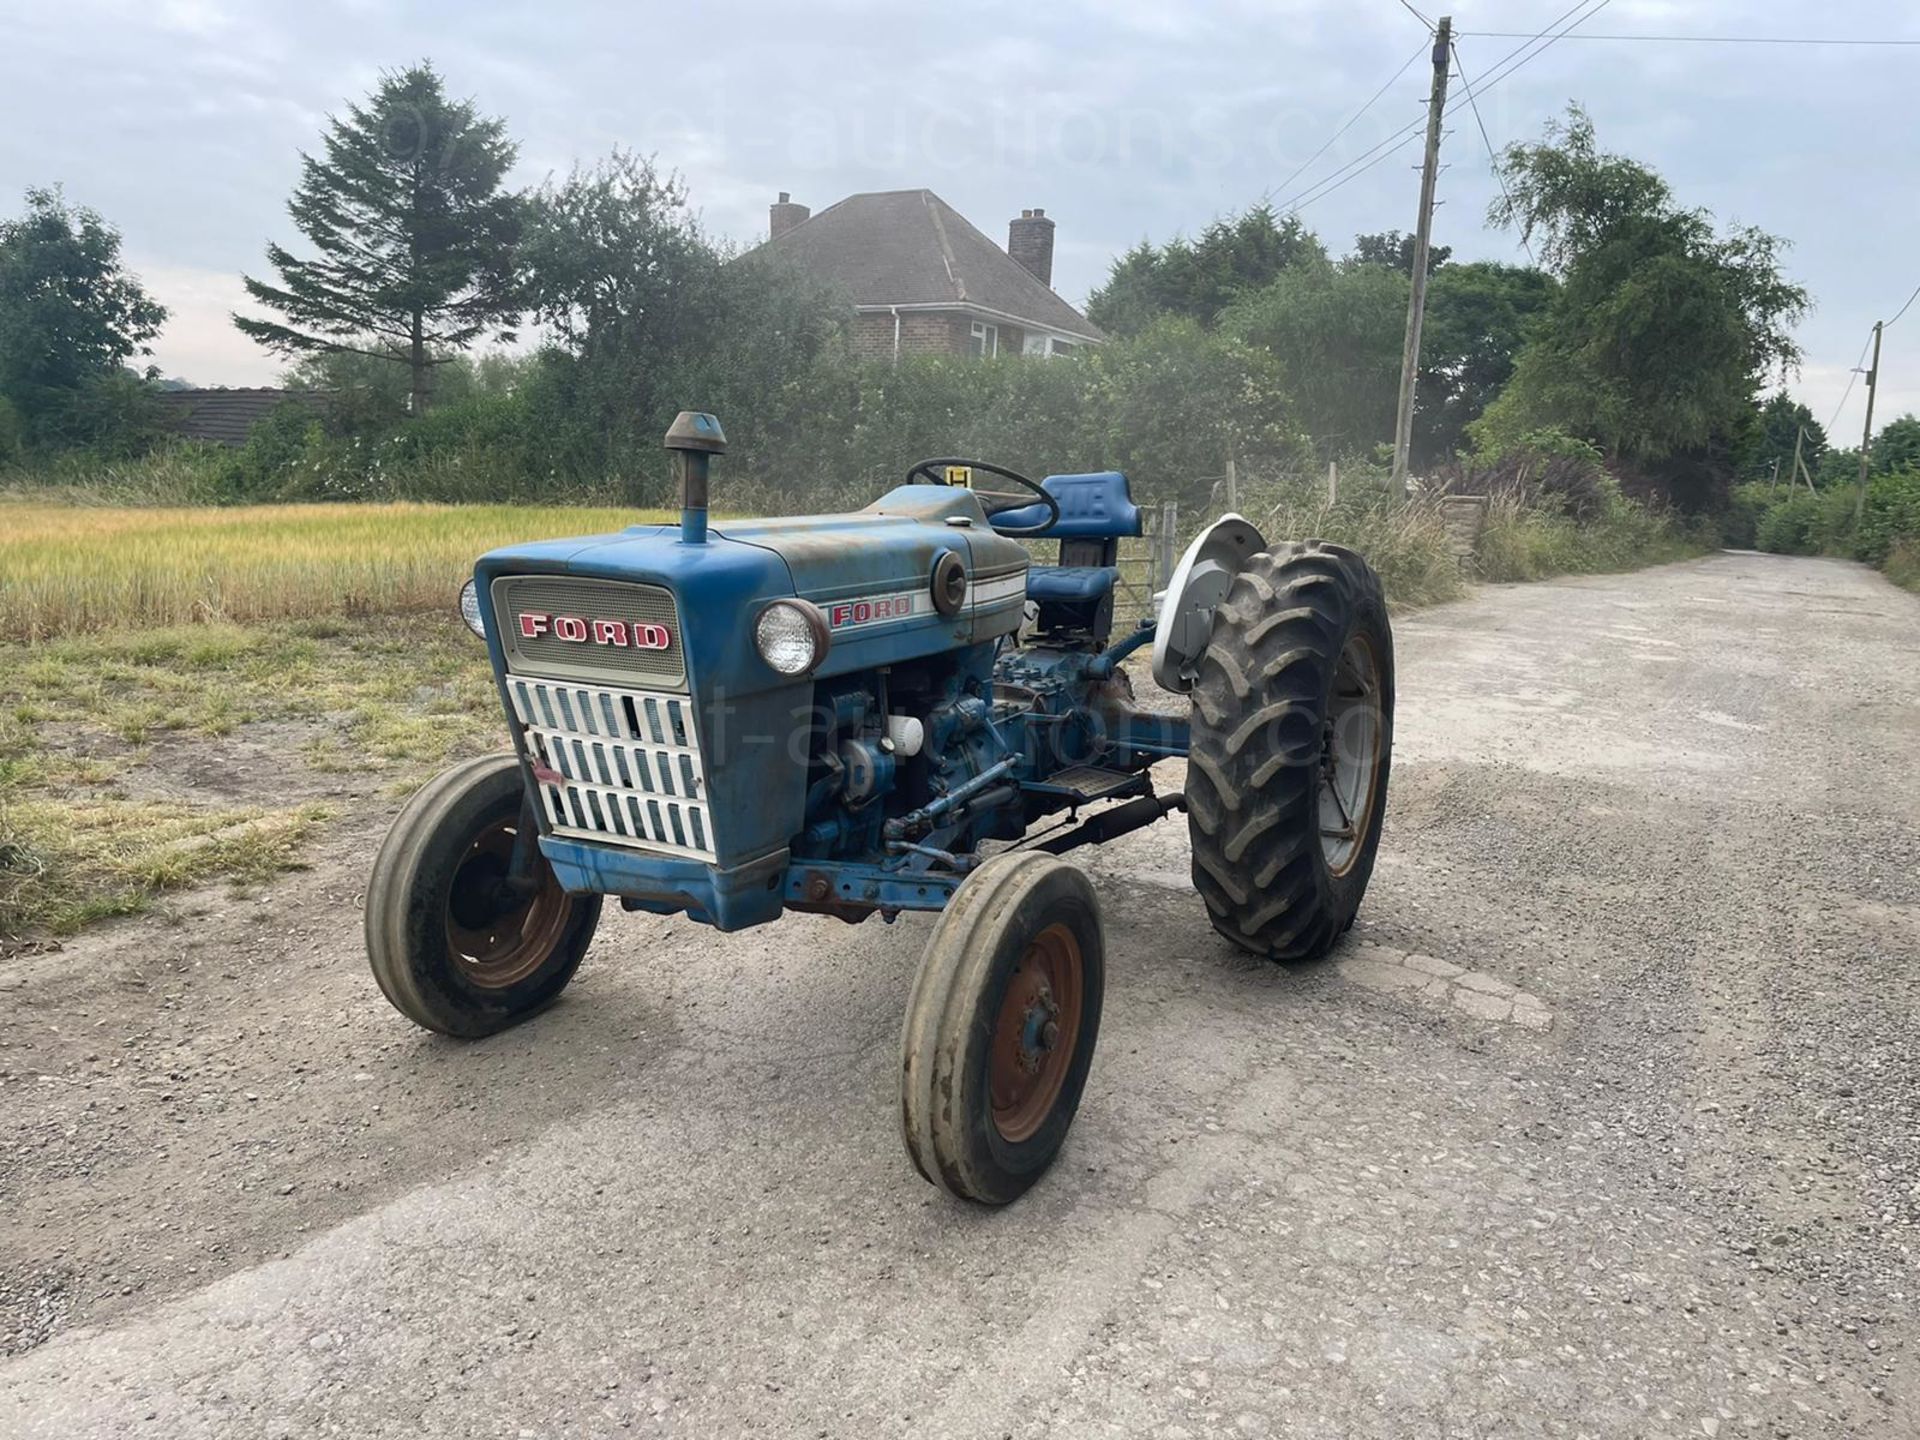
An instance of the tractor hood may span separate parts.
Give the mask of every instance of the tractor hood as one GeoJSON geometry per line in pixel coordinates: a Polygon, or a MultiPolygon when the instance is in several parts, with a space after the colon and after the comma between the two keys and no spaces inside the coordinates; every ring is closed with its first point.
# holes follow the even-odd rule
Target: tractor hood
{"type": "Polygon", "coordinates": [[[992,531],[976,497],[966,489],[916,484],[897,488],[862,511],[832,515],[715,521],[705,543],[686,543],[677,525],[644,525],[611,534],[512,546],[482,556],[475,578],[491,602],[492,646],[504,644],[503,667],[520,673],[682,688],[712,684],[736,695],[795,683],[773,673],[753,648],[753,626],[761,608],[772,599],[799,596],[820,607],[832,640],[827,658],[811,678],[824,678],[991,640],[1018,628],[1025,600],[1026,548],[992,531]],[[956,614],[941,615],[933,601],[933,568],[948,552],[958,556],[968,577],[966,597],[956,614]],[[662,641],[657,654],[635,648],[642,624],[649,642],[662,641]],[[627,643],[601,644],[603,621],[625,628],[604,629],[627,643]]]}

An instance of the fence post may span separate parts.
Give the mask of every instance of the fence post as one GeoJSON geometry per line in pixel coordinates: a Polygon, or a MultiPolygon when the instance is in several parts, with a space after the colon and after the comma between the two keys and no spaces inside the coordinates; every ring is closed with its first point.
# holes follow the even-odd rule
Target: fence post
{"type": "Polygon", "coordinates": [[[1160,585],[1170,584],[1175,564],[1175,546],[1177,542],[1178,506],[1176,501],[1167,501],[1162,503],[1158,540],[1161,559],[1160,585]]]}
{"type": "Polygon", "coordinates": [[[1327,502],[1330,509],[1337,503],[1338,478],[1337,460],[1330,460],[1328,465],[1327,482],[1327,502]]]}

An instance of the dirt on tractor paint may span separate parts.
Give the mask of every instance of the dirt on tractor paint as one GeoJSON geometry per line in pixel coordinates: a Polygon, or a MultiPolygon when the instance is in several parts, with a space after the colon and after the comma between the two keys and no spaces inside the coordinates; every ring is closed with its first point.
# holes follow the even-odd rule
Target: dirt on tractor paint
{"type": "Polygon", "coordinates": [[[360,955],[360,894],[391,781],[306,770],[302,735],[243,727],[225,741],[168,741],[145,784],[215,786],[238,804],[291,795],[337,806],[307,869],[244,901],[207,891],[0,967],[0,1425],[10,1435],[818,1434],[871,1436],[1553,1434],[1911,1436],[1920,1422],[1920,628],[1920,603],[1857,566],[1725,555],[1639,574],[1500,589],[1397,621],[1400,711],[1387,836],[1361,924],[1329,963],[1289,970],[1252,962],[1206,929],[1177,820],[1083,853],[1106,915],[1110,970],[1100,1052],[1062,1163],[1007,1212],[952,1205],[912,1174],[895,1131],[898,1028],[926,918],[852,927],[818,916],[724,937],[675,921],[610,913],[574,988],[549,1014],[494,1041],[462,1045],[413,1032],[378,997],[360,955]]]}

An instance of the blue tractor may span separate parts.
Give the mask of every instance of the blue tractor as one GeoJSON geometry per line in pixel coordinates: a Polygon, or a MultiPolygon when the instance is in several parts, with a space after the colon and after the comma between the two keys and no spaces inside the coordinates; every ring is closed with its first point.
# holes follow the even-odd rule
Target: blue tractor
{"type": "Polygon", "coordinates": [[[460,599],[465,621],[486,642],[515,748],[450,768],[412,797],[382,845],[366,897],[366,940],[374,974],[392,1005],[425,1029],[470,1038],[497,1032],[549,1004],[575,974],[605,899],[734,931],[799,909],[856,921],[915,909],[942,912],[922,959],[903,1031],[901,1107],[907,1150],[925,1178],[956,1196],[996,1205],[1021,1195],[1063,1144],[1088,1076],[1103,1006],[1104,944],[1095,890],[1061,854],[1187,812],[1196,889],[1216,929],[1238,946],[1281,961],[1318,957],[1351,925],[1373,866],[1387,794],[1393,703],[1392,638],[1377,576],[1353,551],[1314,541],[1268,547],[1249,523],[1229,515],[1193,542],[1150,616],[1113,637],[1119,541],[1142,534],[1141,514],[1119,472],[1029,478],[983,461],[929,459],[863,511],[836,515],[707,523],[709,464],[725,443],[714,417],[688,411],[668,431],[683,517],[612,534],[513,546],[482,556],[460,599]],[[1124,660],[1149,645],[1154,680],[1191,704],[1137,706],[1124,660]],[[1182,793],[1155,794],[1151,767],[1172,757],[1188,762],[1182,793]],[[1032,539],[1058,541],[1058,565],[1030,565],[1032,539]]]}

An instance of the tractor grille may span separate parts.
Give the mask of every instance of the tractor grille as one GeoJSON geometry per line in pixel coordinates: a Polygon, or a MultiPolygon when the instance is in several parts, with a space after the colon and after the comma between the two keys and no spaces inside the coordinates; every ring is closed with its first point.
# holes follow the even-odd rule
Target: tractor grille
{"type": "Polygon", "coordinates": [[[686,689],[679,619],[672,592],[658,585],[536,574],[498,577],[491,586],[496,624],[512,670],[566,681],[644,686],[658,690],[686,689]],[[555,622],[561,615],[589,623],[609,621],[622,625],[621,644],[569,641],[557,633],[555,622]],[[655,627],[668,639],[664,648],[642,648],[625,642],[634,629],[643,625],[655,627]],[[530,612],[547,618],[546,632],[532,638],[523,633],[519,617],[530,612]]]}
{"type": "Polygon", "coordinates": [[[506,683],[516,717],[523,726],[547,817],[555,833],[712,861],[717,856],[706,803],[705,778],[690,699],[683,695],[565,684],[508,674],[506,683]]]}

